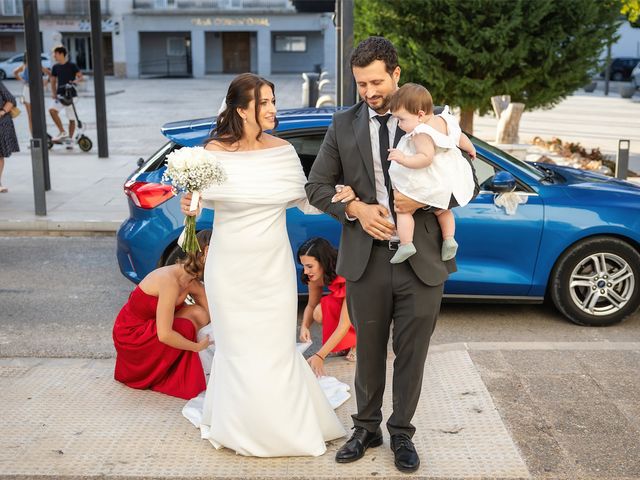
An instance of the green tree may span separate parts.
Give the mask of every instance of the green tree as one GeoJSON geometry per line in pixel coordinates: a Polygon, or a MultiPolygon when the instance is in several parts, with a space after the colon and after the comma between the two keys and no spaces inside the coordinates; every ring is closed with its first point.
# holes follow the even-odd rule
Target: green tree
{"type": "Polygon", "coordinates": [[[355,38],[359,41],[371,35],[384,36],[393,42],[399,53],[403,82],[411,81],[425,85],[433,95],[435,103],[461,107],[461,127],[472,133],[474,110],[483,115],[491,109],[490,96],[509,94],[513,102],[524,102],[527,110],[552,107],[572,92],[585,84],[600,65],[599,57],[608,42],[613,41],[620,22],[621,0],[355,0],[355,38]]]}

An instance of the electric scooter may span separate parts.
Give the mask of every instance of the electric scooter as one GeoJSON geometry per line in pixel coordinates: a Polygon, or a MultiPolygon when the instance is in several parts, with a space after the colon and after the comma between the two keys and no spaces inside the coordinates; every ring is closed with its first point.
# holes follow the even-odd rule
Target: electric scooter
{"type": "Polygon", "coordinates": [[[48,148],[50,149],[55,145],[70,145],[69,141],[75,141],[83,152],[87,152],[92,149],[93,143],[91,139],[84,134],[84,125],[78,116],[74,101],[74,97],[73,94],[76,86],[70,83],[64,86],[64,92],[57,95],[57,99],[63,106],[72,106],[77,125],[76,126],[76,132],[73,139],[69,139],[54,141],[51,135],[47,134],[48,148]]]}

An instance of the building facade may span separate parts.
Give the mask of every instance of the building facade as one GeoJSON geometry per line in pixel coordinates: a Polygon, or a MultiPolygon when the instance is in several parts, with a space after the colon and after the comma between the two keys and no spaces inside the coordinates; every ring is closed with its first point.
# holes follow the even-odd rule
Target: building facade
{"type": "MultiPolygon", "coordinates": [[[[182,76],[202,77],[208,74],[252,72],[267,76],[273,73],[295,73],[325,70],[331,74],[335,72],[335,30],[331,13],[298,13],[289,0],[101,0],[105,73],[121,77],[182,76]]],[[[43,52],[49,52],[55,45],[62,44],[69,50],[71,59],[87,72],[92,70],[88,0],[38,0],[43,52]]],[[[24,51],[24,28],[22,16],[22,0],[1,0],[0,5],[0,60],[24,51]]]]}

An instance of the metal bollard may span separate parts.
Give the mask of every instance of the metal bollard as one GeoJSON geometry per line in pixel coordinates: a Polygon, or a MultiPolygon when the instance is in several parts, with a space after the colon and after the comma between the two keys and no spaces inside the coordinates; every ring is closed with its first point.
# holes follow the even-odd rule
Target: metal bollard
{"type": "Polygon", "coordinates": [[[303,80],[302,91],[302,102],[303,106],[311,107],[315,107],[318,100],[319,93],[318,84],[318,80],[320,75],[317,73],[302,73],[303,80]]]}
{"type": "Polygon", "coordinates": [[[35,211],[36,215],[41,216],[46,216],[46,205],[45,182],[45,171],[43,157],[43,152],[42,139],[38,138],[32,138],[30,141],[33,179],[35,211]]]}
{"type": "Polygon", "coordinates": [[[628,176],[629,156],[630,144],[630,140],[624,140],[620,139],[618,145],[618,150],[616,160],[616,170],[615,175],[617,179],[625,180],[628,176]]]}

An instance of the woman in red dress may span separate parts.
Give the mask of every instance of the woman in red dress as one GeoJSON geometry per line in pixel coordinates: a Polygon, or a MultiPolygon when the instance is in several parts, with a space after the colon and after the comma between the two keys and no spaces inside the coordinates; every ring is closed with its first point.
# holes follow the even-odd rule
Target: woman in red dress
{"type": "Polygon", "coordinates": [[[303,267],[302,282],[308,285],[309,294],[307,306],[305,308],[299,337],[302,342],[311,342],[310,326],[314,322],[322,324],[323,344],[319,351],[307,360],[317,376],[324,376],[324,359],[331,353],[346,353],[346,359],[353,362],[355,357],[356,333],[350,321],[346,303],[346,280],[336,273],[337,252],[327,240],[318,237],[307,240],[298,250],[298,260],[303,267]],[[329,295],[322,296],[325,285],[329,290],[329,295]]]}
{"type": "Polygon", "coordinates": [[[117,354],[114,378],[132,388],[148,389],[185,399],[191,399],[206,389],[205,375],[198,352],[207,348],[212,343],[207,335],[197,342],[197,331],[211,322],[202,279],[206,255],[212,231],[200,231],[197,236],[203,252],[191,254],[183,261],[174,265],[158,268],[147,275],[134,290],[116,318],[113,330],[113,339],[117,354]],[[194,299],[196,305],[184,305],[188,294],[194,299]]]}

